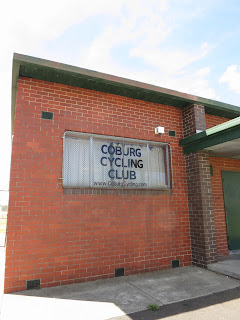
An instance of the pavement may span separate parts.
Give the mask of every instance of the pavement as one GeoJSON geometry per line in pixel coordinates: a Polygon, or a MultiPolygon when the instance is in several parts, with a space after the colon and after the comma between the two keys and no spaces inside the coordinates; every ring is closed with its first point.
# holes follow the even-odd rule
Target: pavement
{"type": "Polygon", "coordinates": [[[240,320],[240,287],[216,293],[211,295],[171,304],[163,306],[156,311],[149,312],[147,310],[115,318],[111,320],[158,320],[162,319],[167,320],[240,320]]]}
{"type": "Polygon", "coordinates": [[[240,253],[238,252],[235,254],[233,254],[226,257],[223,257],[223,260],[213,264],[208,265],[208,270],[209,270],[223,274],[240,280],[240,253]]]}
{"type": "Polygon", "coordinates": [[[13,294],[4,294],[3,299],[1,320],[26,319],[44,320],[53,319],[63,320],[70,319],[96,320],[117,319],[121,320],[138,319],[212,319],[217,319],[217,311],[221,319],[239,319],[240,305],[240,281],[206,270],[194,267],[179,268],[109,279],[35,290],[30,290],[13,294]],[[148,304],[153,304],[161,307],[156,311],[146,311],[148,304]],[[233,316],[224,318],[224,313],[229,316],[232,310],[233,316]],[[200,312],[201,318],[193,312],[200,312]],[[206,312],[210,312],[210,317],[206,316],[206,312]],[[230,302],[231,306],[223,305],[230,302]]]}
{"type": "MultiPolygon", "coordinates": [[[[184,267],[103,280],[75,284],[37,290],[30,290],[12,294],[3,294],[5,247],[0,245],[0,320],[13,320],[17,319],[32,320],[49,319],[66,320],[105,320],[109,319],[116,320],[156,320],[160,319],[171,320],[204,320],[208,319],[221,320],[240,320],[240,281],[238,277],[233,278],[214,272],[194,267],[184,267]],[[146,308],[151,304],[156,305],[160,308],[156,311],[150,311],[146,308]]],[[[215,265],[215,271],[225,271],[229,273],[240,273],[240,254],[231,256],[215,265]]]]}

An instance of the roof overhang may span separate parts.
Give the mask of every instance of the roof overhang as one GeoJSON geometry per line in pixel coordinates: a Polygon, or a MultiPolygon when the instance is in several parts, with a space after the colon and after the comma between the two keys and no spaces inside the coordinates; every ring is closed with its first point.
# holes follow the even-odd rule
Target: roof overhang
{"type": "Polygon", "coordinates": [[[180,140],[179,145],[183,147],[184,154],[186,154],[200,150],[208,150],[210,155],[213,156],[227,158],[240,159],[240,116],[234,119],[221,124],[189,137],[180,140]]]}
{"type": "Polygon", "coordinates": [[[190,103],[197,103],[205,106],[205,111],[207,113],[231,119],[240,115],[240,108],[232,105],[187,94],[140,82],[114,76],[90,70],[51,61],[37,58],[15,53],[13,59],[12,82],[12,130],[14,123],[15,108],[16,98],[17,84],[19,76],[26,77],[74,86],[128,97],[175,107],[181,108],[190,103]]]}

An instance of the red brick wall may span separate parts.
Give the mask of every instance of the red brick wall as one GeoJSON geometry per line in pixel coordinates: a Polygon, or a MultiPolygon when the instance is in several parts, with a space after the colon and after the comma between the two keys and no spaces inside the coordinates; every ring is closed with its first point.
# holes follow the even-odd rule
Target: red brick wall
{"type": "Polygon", "coordinates": [[[219,158],[210,157],[210,162],[213,166],[212,187],[213,200],[214,208],[215,228],[216,230],[217,248],[218,255],[220,256],[229,255],[227,240],[227,236],[226,223],[224,203],[223,190],[222,182],[221,171],[240,171],[240,160],[229,159],[219,158]]]}
{"type": "Polygon", "coordinates": [[[125,274],[156,270],[171,267],[171,260],[180,259],[181,266],[191,265],[191,258],[185,165],[184,154],[178,144],[182,136],[181,110],[179,109],[94,91],[20,77],[18,84],[10,186],[10,196],[7,233],[5,292],[25,290],[26,280],[40,278],[42,287],[71,283],[114,276],[114,268],[125,267],[125,274]],[[80,131],[159,141],[170,142],[173,152],[173,177],[174,185],[173,192],[156,192],[152,194],[139,194],[132,192],[125,194],[115,191],[111,194],[64,194],[60,178],[62,174],[62,136],[66,130],[80,131]],[[154,135],[154,128],[159,125],[164,126],[166,130],[176,130],[177,136],[170,138],[166,132],[161,137],[154,135]],[[41,110],[54,112],[54,121],[41,119],[41,110]]]}
{"type": "MultiPolygon", "coordinates": [[[[213,166],[213,171],[214,175],[212,177],[212,189],[214,209],[215,225],[216,230],[217,248],[218,255],[221,256],[228,255],[229,253],[228,249],[227,236],[226,223],[224,203],[222,181],[221,172],[222,170],[229,171],[240,171],[240,160],[228,159],[210,157],[210,162],[213,166]]],[[[225,118],[220,117],[206,114],[206,119],[207,129],[225,122],[230,120],[225,118]]]]}
{"type": "Polygon", "coordinates": [[[225,118],[217,116],[207,114],[205,115],[206,119],[206,128],[208,129],[215,126],[230,120],[230,119],[225,118]]]}

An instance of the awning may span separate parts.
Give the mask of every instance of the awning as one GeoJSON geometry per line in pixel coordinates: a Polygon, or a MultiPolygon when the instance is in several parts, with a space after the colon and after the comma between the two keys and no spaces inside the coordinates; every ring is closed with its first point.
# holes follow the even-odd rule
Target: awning
{"type": "Polygon", "coordinates": [[[240,117],[236,118],[221,124],[189,137],[180,140],[179,145],[183,147],[184,154],[186,154],[200,150],[208,150],[210,155],[212,156],[228,158],[240,159],[240,117]]]}

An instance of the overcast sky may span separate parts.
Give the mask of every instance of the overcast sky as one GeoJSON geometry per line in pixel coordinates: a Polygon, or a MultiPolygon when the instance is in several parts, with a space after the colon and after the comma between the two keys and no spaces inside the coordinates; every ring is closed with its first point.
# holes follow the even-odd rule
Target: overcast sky
{"type": "MultiPolygon", "coordinates": [[[[8,185],[9,176],[11,145],[10,120],[11,98],[11,74],[13,52],[20,53],[73,65],[141,81],[200,96],[225,102],[240,106],[240,0],[203,0],[199,1],[189,0],[100,0],[52,0],[30,1],[26,0],[16,1],[7,0],[1,6],[0,33],[1,44],[0,57],[0,84],[1,92],[0,115],[0,148],[1,152],[0,181],[0,190],[8,185]]],[[[7,192],[0,192],[0,204],[7,202],[7,192]]]]}

